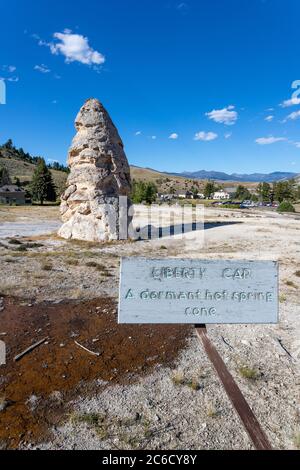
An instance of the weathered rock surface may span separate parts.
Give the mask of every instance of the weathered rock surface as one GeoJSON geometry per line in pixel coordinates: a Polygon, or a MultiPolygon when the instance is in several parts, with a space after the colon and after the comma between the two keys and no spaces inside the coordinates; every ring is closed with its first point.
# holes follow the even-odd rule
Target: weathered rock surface
{"type": "Polygon", "coordinates": [[[129,196],[131,188],[130,171],[127,159],[123,148],[123,144],[117,130],[103,105],[96,99],[88,99],[80,110],[75,120],[75,125],[77,132],[70,147],[68,157],[68,164],[71,170],[67,181],[67,188],[62,196],[61,209],[63,224],[58,233],[63,238],[71,239],[71,238],[90,241],[105,241],[118,239],[120,230],[119,223],[119,196],[129,196]]]}

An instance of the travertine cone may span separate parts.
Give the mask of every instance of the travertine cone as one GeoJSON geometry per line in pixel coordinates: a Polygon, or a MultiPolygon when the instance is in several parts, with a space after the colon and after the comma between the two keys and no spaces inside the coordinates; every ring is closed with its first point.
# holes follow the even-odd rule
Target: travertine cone
{"type": "Polygon", "coordinates": [[[88,99],[80,110],[75,120],[75,125],[77,133],[73,139],[68,156],[68,164],[71,170],[67,180],[67,188],[61,198],[61,215],[64,223],[58,233],[61,237],[93,241],[113,240],[119,238],[119,196],[129,196],[131,188],[130,170],[121,139],[116,128],[102,104],[96,99],[88,99]]]}

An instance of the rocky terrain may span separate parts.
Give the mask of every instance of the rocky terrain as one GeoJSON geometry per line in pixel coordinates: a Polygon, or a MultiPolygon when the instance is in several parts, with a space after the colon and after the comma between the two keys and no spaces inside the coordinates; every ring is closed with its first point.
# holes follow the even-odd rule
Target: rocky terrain
{"type": "MultiPolygon", "coordinates": [[[[103,244],[63,240],[53,233],[52,223],[59,222],[58,208],[26,208],[26,214],[18,208],[1,207],[0,250],[2,273],[0,284],[1,302],[0,338],[7,343],[7,364],[1,367],[0,439],[2,448],[66,448],[127,449],[138,448],[161,449],[251,449],[252,445],[191,327],[160,327],[118,326],[116,321],[119,263],[120,256],[178,257],[236,259],[278,259],[280,268],[280,322],[276,325],[210,325],[207,331],[234,376],[274,447],[280,449],[292,449],[300,447],[300,409],[299,405],[300,367],[300,312],[299,305],[300,263],[299,220],[296,215],[281,215],[266,211],[250,210],[246,212],[217,209],[205,209],[204,244],[200,250],[192,241],[176,237],[130,242],[111,242],[103,244]],[[16,363],[12,358],[35,342],[44,338],[48,340],[16,363]],[[26,225],[28,229],[24,238],[22,228],[26,225]],[[99,355],[85,351],[83,347],[99,355]]],[[[142,227],[146,219],[145,209],[137,207],[135,224],[142,227]]],[[[167,225],[169,207],[162,205],[163,219],[167,225]]],[[[176,220],[181,215],[174,206],[176,220]]],[[[154,223],[160,218],[157,212],[154,223]]]]}

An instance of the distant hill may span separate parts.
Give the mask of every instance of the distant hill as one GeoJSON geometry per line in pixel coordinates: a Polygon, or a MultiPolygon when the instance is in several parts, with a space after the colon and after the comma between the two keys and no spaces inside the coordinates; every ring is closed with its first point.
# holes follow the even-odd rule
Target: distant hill
{"type": "MultiPolygon", "coordinates": [[[[256,187],[258,182],[264,181],[268,182],[277,181],[284,179],[297,178],[300,185],[300,176],[294,173],[284,172],[274,172],[266,175],[262,174],[241,175],[237,174],[228,175],[222,172],[207,171],[203,170],[196,172],[173,173],[161,172],[151,168],[144,168],[132,165],[130,167],[132,179],[148,182],[153,182],[160,193],[168,193],[180,190],[191,190],[196,189],[202,192],[208,179],[213,179],[226,189],[230,186],[231,190],[241,183],[250,189],[256,187]]],[[[30,182],[39,157],[33,157],[26,153],[21,149],[17,149],[12,145],[11,149],[0,145],[0,166],[6,167],[13,183],[17,177],[24,187],[30,182]]],[[[64,191],[67,177],[66,167],[61,164],[61,169],[50,169],[59,195],[64,191]]]]}
{"type": "Polygon", "coordinates": [[[273,182],[282,180],[291,179],[300,176],[296,173],[288,172],[274,172],[267,174],[260,173],[246,174],[236,174],[238,173],[229,174],[222,172],[201,170],[193,172],[171,173],[167,173],[169,174],[194,179],[212,179],[217,181],[244,182],[273,182]]]}
{"type": "MultiPolygon", "coordinates": [[[[12,142],[8,141],[9,143],[7,148],[6,144],[0,146],[0,166],[5,167],[8,171],[12,184],[18,177],[23,187],[30,183],[33,174],[37,164],[39,157],[34,157],[29,154],[24,152],[23,149],[18,149],[14,147],[12,142]]],[[[65,188],[65,184],[67,177],[66,167],[62,165],[57,165],[62,169],[50,169],[56,186],[59,194],[63,192],[65,188]]]]}

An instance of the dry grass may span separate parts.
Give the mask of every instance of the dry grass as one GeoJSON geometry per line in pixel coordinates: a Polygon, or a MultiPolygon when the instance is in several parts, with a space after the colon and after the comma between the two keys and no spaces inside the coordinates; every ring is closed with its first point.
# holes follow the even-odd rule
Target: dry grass
{"type": "Polygon", "coordinates": [[[79,262],[77,259],[71,259],[73,258],[65,260],[65,262],[67,265],[74,266],[78,266],[79,262]]]}
{"type": "Polygon", "coordinates": [[[296,289],[297,289],[297,286],[293,281],[287,280],[286,279],[285,283],[287,286],[292,287],[296,289]]]}
{"type": "Polygon", "coordinates": [[[172,376],[172,380],[173,384],[177,386],[181,385],[183,386],[187,386],[193,390],[196,391],[201,389],[201,386],[199,382],[195,376],[191,379],[186,378],[183,373],[182,371],[175,371],[172,376]]]}
{"type": "Polygon", "coordinates": [[[84,266],[88,267],[92,267],[96,268],[100,265],[96,262],[94,261],[90,261],[84,264],[86,265],[84,266]]]}
{"type": "Polygon", "coordinates": [[[201,389],[201,385],[200,384],[196,378],[192,378],[191,380],[187,381],[186,385],[190,388],[195,391],[197,391],[201,389]]]}
{"type": "Polygon", "coordinates": [[[29,221],[34,219],[47,220],[57,220],[60,218],[59,211],[59,207],[49,206],[29,206],[1,206],[0,211],[0,218],[1,222],[13,222],[22,216],[22,218],[27,217],[29,221]]]}
{"type": "Polygon", "coordinates": [[[221,415],[220,414],[220,413],[218,409],[212,404],[210,404],[207,409],[207,416],[210,418],[215,418],[221,415]]]}
{"type": "Polygon", "coordinates": [[[89,427],[94,429],[99,439],[102,440],[109,438],[109,422],[105,414],[98,413],[94,413],[83,413],[82,414],[76,413],[72,413],[69,417],[70,422],[75,426],[79,424],[85,423],[89,427]]]}
{"type": "Polygon", "coordinates": [[[53,264],[48,262],[49,263],[45,263],[41,264],[41,269],[45,271],[52,271],[53,269],[53,264]]]}
{"type": "Polygon", "coordinates": [[[173,384],[177,386],[179,385],[183,385],[185,384],[185,380],[183,372],[179,371],[175,371],[172,376],[172,380],[173,384]]]}
{"type": "Polygon", "coordinates": [[[284,303],[287,299],[286,295],[284,294],[280,294],[279,297],[279,301],[280,303],[284,303]]]}
{"type": "Polygon", "coordinates": [[[300,432],[298,432],[294,435],[293,442],[296,449],[300,450],[300,432]]]}
{"type": "Polygon", "coordinates": [[[260,375],[258,371],[254,368],[253,368],[246,366],[241,366],[238,370],[241,377],[251,380],[256,380],[258,379],[260,375]]]}

